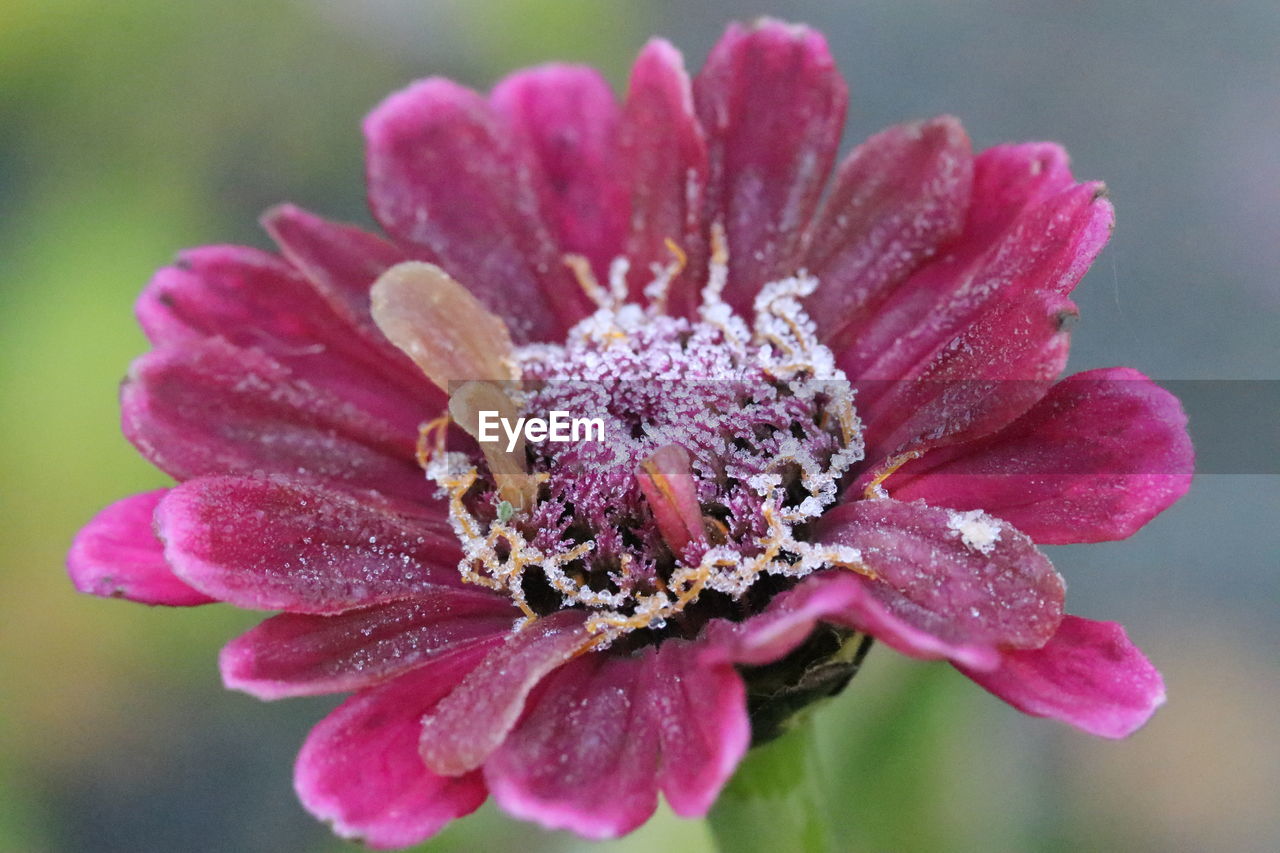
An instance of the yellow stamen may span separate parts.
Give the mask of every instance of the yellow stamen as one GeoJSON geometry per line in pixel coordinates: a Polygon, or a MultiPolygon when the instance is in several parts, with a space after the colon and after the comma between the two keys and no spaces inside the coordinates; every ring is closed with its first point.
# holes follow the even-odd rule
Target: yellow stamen
{"type": "Polygon", "coordinates": [[[572,271],[579,286],[596,305],[601,308],[608,308],[613,305],[614,299],[597,280],[588,259],[580,254],[567,254],[562,258],[563,263],[572,271]]]}
{"type": "Polygon", "coordinates": [[[419,434],[416,447],[416,459],[421,468],[426,469],[433,458],[438,457],[444,452],[448,426],[450,421],[448,414],[443,414],[419,426],[419,434]],[[431,440],[434,434],[434,442],[431,440]]]}
{"type": "Polygon", "coordinates": [[[869,499],[882,498],[888,496],[882,485],[886,480],[905,464],[923,455],[923,451],[913,450],[891,457],[864,490],[864,498],[869,499]]]}

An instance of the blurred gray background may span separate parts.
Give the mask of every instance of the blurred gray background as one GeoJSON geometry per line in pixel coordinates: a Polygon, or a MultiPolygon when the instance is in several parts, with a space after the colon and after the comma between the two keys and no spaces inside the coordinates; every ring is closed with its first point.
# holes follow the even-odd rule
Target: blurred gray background
{"type": "MultiPolygon", "coordinates": [[[[334,217],[365,222],[359,118],[389,92],[420,76],[443,74],[484,89],[510,69],[555,58],[593,63],[621,89],[632,57],[651,34],[668,36],[697,69],[728,19],[770,14],[823,29],[852,88],[847,147],[889,123],[947,112],[962,118],[977,146],[1047,138],[1067,145],[1078,178],[1106,180],[1118,214],[1115,237],[1074,296],[1081,307],[1070,370],[1126,364],[1187,389],[1194,433],[1212,466],[1179,504],[1127,542],[1048,549],[1069,583],[1072,611],[1122,622],[1167,675],[1170,703],[1131,741],[1108,744],[1011,711],[944,666],[907,662],[880,648],[848,691],[820,712],[832,820],[850,850],[1280,850],[1280,523],[1275,383],[1226,380],[1280,380],[1280,4],[1269,2],[696,2],[645,0],[395,0],[194,4],[11,1],[0,12],[0,424],[4,429],[0,602],[0,850],[347,850],[301,812],[290,789],[292,754],[331,701],[267,704],[221,691],[214,662],[219,644],[254,621],[253,615],[215,610],[172,612],[75,597],[60,567],[69,536],[104,503],[161,482],[118,435],[114,384],[143,347],[129,305],[152,271],[185,245],[236,241],[267,246],[254,221],[264,207],[289,199],[334,217]]],[[[487,807],[429,844],[427,849],[578,849],[578,840],[514,823],[487,807]]],[[[664,815],[609,850],[707,849],[704,828],[664,815]]]]}

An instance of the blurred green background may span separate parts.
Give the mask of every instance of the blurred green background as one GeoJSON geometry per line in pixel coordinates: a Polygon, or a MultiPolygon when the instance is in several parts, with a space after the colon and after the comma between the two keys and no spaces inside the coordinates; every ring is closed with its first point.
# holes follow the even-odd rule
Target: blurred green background
{"type": "MultiPolygon", "coordinates": [[[[384,95],[417,77],[442,73],[483,89],[510,69],[555,58],[595,63],[621,88],[631,58],[651,33],[672,38],[695,69],[727,20],[768,12],[825,29],[853,91],[848,145],[891,122],[949,111],[964,118],[977,144],[1046,137],[1067,143],[1081,177],[1107,179],[1120,221],[1114,242],[1082,286],[1072,369],[1128,363],[1162,379],[1276,379],[1280,166],[1280,11],[1274,3],[898,3],[489,0],[344,2],[4,0],[0,5],[0,632],[0,851],[324,851],[349,849],[303,813],[290,789],[292,754],[331,700],[267,704],[220,689],[217,649],[256,617],[220,607],[172,611],[74,595],[61,564],[72,533],[110,500],[164,483],[119,436],[115,386],[144,342],[131,317],[131,302],[152,271],[182,247],[220,241],[268,245],[255,220],[266,206],[288,199],[339,219],[365,222],[359,121],[384,95]]],[[[830,817],[846,850],[1280,850],[1280,618],[1279,477],[1206,475],[1187,499],[1128,542],[1050,551],[1071,584],[1073,611],[1122,621],[1167,675],[1171,700],[1149,727],[1126,743],[1104,743],[1009,710],[945,666],[910,663],[879,647],[849,690],[819,713],[830,817]]],[[[509,820],[488,806],[427,845],[427,850],[570,850],[594,845],[509,820]]],[[[708,850],[705,827],[664,814],[608,850],[708,850]]]]}

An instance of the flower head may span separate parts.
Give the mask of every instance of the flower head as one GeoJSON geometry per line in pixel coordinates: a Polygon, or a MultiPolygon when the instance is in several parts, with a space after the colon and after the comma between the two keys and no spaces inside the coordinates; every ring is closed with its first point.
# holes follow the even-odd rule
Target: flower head
{"type": "Polygon", "coordinates": [[[873,638],[912,657],[946,660],[1014,707],[1111,738],[1130,734],[1164,701],[1162,679],[1117,625],[1064,614],[1064,583],[1036,545],[1124,538],[1176,500],[1190,481],[1191,452],[1179,403],[1132,369],[1094,370],[1055,382],[1066,362],[1072,290],[1107,239],[1113,215],[1100,185],[1074,181],[1061,148],[1048,144],[999,146],[977,154],[951,117],[892,127],[861,144],[832,172],[844,119],[845,88],[819,33],[771,21],[731,27],[692,82],[671,45],[655,40],[642,50],[621,105],[594,70],[557,64],[513,74],[486,98],[443,79],[428,79],[390,97],[367,118],[369,202],[387,239],[283,205],[263,218],[280,254],[224,245],[190,250],[154,277],[137,309],[154,349],[136,361],[121,394],[125,435],[179,484],[107,507],[77,538],[68,561],[78,589],[157,605],[213,603],[281,612],[225,647],[220,664],[227,685],[263,698],[353,692],[308,738],[297,764],[297,791],[310,811],[378,848],[414,844],[492,796],[510,813],[598,838],[627,833],[653,813],[660,791],[679,815],[703,815],[752,741],[770,738],[797,706],[843,687],[873,638]],[[528,432],[486,438],[490,415],[512,423],[560,412],[601,417],[601,440],[539,441],[528,432]]]}

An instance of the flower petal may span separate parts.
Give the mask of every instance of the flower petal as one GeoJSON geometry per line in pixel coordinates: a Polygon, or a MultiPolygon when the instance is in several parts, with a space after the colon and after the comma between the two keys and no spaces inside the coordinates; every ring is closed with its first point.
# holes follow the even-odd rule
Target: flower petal
{"type": "Polygon", "coordinates": [[[595,69],[578,65],[551,64],[513,74],[497,84],[489,98],[494,111],[508,122],[517,143],[526,149],[535,168],[535,181],[545,221],[550,225],[563,252],[585,255],[599,276],[606,275],[610,261],[622,251],[628,221],[627,192],[618,151],[619,107],[609,85],[595,69]]]}
{"type": "Polygon", "coordinates": [[[585,612],[578,610],[563,610],[535,620],[511,636],[506,645],[494,651],[430,714],[424,718],[420,749],[427,766],[439,773],[456,775],[478,768],[499,745],[516,724],[529,694],[542,679],[581,650],[588,639],[584,628],[585,612]]]}
{"type": "Polygon", "coordinates": [[[806,301],[806,311],[817,323],[825,343],[836,353],[846,349],[851,341],[846,329],[863,325],[898,285],[961,232],[969,204],[973,173],[973,157],[969,140],[958,120],[945,116],[928,121],[899,125],[881,132],[857,147],[839,167],[833,189],[806,235],[805,267],[820,280],[820,286],[806,301]]]}
{"type": "Polygon", "coordinates": [[[369,292],[373,283],[384,271],[397,264],[415,259],[398,246],[354,226],[332,222],[291,204],[281,204],[267,211],[261,218],[262,225],[276,242],[285,258],[307,277],[318,289],[339,304],[345,303],[352,315],[359,317],[372,328],[369,312],[369,292]]]}
{"type": "Polygon", "coordinates": [[[123,433],[150,461],[179,480],[211,474],[278,472],[371,489],[415,500],[427,500],[432,492],[414,461],[413,435],[295,376],[283,365],[257,350],[239,349],[217,338],[154,350],[135,361],[121,392],[123,433]]]}
{"type": "MultiPolygon", "coordinates": [[[[820,520],[818,541],[857,549],[856,561],[875,574],[866,587],[893,617],[948,644],[1035,649],[1049,640],[1061,619],[1064,588],[1061,578],[1029,538],[1003,520],[977,513],[963,514],[918,503],[908,504],[886,499],[864,500],[838,506],[820,520]]],[[[891,645],[895,639],[859,624],[891,645]]]]}
{"type": "Polygon", "coordinates": [[[214,600],[189,586],[175,576],[164,559],[163,546],[153,530],[153,517],[156,506],[169,490],[161,489],[123,499],[102,510],[77,534],[68,555],[68,569],[75,588],[81,592],[104,597],[118,597],[141,603],[186,606],[208,603],[214,600]]]}
{"type": "Polygon", "coordinates": [[[731,24],[693,83],[697,111],[707,136],[710,169],[708,222],[722,221],[727,233],[730,272],[723,298],[736,309],[745,312],[763,283],[796,273],[800,262],[801,236],[815,209],[838,149],[847,103],[847,90],[821,33],[802,27],[764,18],[750,28],[731,24]]]}
{"type": "Polygon", "coordinates": [[[499,638],[507,633],[518,613],[508,598],[480,589],[438,589],[424,600],[396,602],[334,615],[282,614],[269,619],[229,643],[221,652],[220,665],[225,686],[265,699],[341,692],[369,687],[437,657],[478,642],[499,638]]]}
{"type": "Polygon", "coordinates": [[[419,376],[406,369],[395,350],[374,344],[343,297],[322,290],[278,256],[240,246],[208,246],[184,251],[175,265],[159,270],[140,296],[135,311],[150,340],[158,346],[186,346],[211,337],[221,337],[237,347],[262,351],[298,377],[394,424],[410,435],[421,420],[439,412],[440,396],[432,397],[419,376]]]}
{"type": "Polygon", "coordinates": [[[851,345],[837,356],[838,365],[849,375],[860,379],[893,380],[914,378],[967,327],[1001,301],[1014,300],[1029,292],[1066,295],[1080,279],[1108,238],[1114,215],[1100,184],[1073,184],[1064,153],[1056,145],[1034,144],[993,148],[976,157],[971,205],[963,234],[941,251],[938,259],[919,270],[865,320],[846,329],[851,345]]]}
{"type": "Polygon", "coordinates": [[[872,635],[901,653],[920,659],[945,659],[963,663],[976,669],[989,670],[999,665],[1000,652],[986,640],[974,643],[943,638],[918,625],[908,617],[892,612],[892,600],[884,601],[870,590],[872,582],[844,570],[828,570],[808,577],[797,586],[777,596],[765,611],[738,625],[727,642],[732,660],[740,664],[755,666],[776,662],[803,643],[810,635],[819,621],[854,629],[872,635]]]}
{"type": "Polygon", "coordinates": [[[1089,733],[1108,738],[1124,738],[1141,727],[1165,700],[1164,683],[1159,673],[1136,646],[1131,643],[1121,624],[1096,621],[1067,615],[1056,633],[1044,647],[1032,650],[1007,651],[998,670],[977,673],[960,666],[961,671],[990,692],[1024,712],[1036,716],[1054,718],[1089,733]]]}
{"type": "Polygon", "coordinates": [[[559,668],[544,680],[523,719],[485,764],[485,777],[496,800],[509,812],[553,828],[566,828],[590,838],[613,838],[633,830],[654,812],[660,788],[676,813],[687,818],[705,815],[749,746],[751,736],[744,686],[723,643],[669,639],[656,649],[649,648],[634,656],[584,655],[559,668]]]}
{"type": "Polygon", "coordinates": [[[178,576],[202,592],[244,608],[282,610],[303,613],[333,613],[409,598],[428,598],[441,587],[461,584],[456,568],[462,556],[456,538],[442,517],[419,505],[385,500],[371,494],[358,496],[280,477],[258,479],[222,477],[197,479],[172,490],[156,509],[157,526],[166,544],[165,555],[178,576]]]}
{"type": "Polygon", "coordinates": [[[481,659],[486,647],[473,646],[435,658],[416,670],[348,699],[313,729],[300,752],[295,770],[295,787],[302,804],[317,817],[330,823],[336,833],[379,850],[414,845],[437,833],[449,821],[472,812],[483,803],[487,792],[478,772],[450,778],[433,773],[424,766],[418,753],[420,719],[481,659]]]}
{"type": "Polygon", "coordinates": [[[414,259],[394,244],[354,226],[332,222],[290,204],[282,204],[267,211],[261,219],[262,225],[276,242],[285,258],[304,275],[346,321],[360,349],[376,352],[386,377],[409,391],[425,410],[436,412],[445,409],[445,398],[398,349],[389,342],[377,327],[371,315],[371,287],[379,276],[392,266],[414,259]]]}
{"type": "Polygon", "coordinates": [[[642,460],[636,471],[636,480],[645,498],[659,532],[673,554],[696,566],[706,547],[706,533],[701,509],[697,497],[697,482],[692,470],[690,454],[680,444],[666,444],[642,460]]]}
{"type": "Polygon", "coordinates": [[[939,450],[904,466],[886,482],[896,498],[962,510],[981,509],[1003,518],[1041,544],[1062,544],[1126,538],[1177,500],[1189,487],[1193,465],[1193,450],[1186,429],[1186,418],[1176,398],[1133,369],[1113,368],[1083,372],[1058,383],[1044,399],[1004,430],[976,441],[939,450]]]}
{"type": "Polygon", "coordinates": [[[1063,295],[1034,293],[998,304],[965,329],[910,380],[863,380],[854,383],[858,393],[858,413],[864,424],[865,458],[864,473],[851,493],[858,494],[885,458],[909,451],[917,453],[993,433],[1021,415],[1046,394],[1066,364],[1069,350],[1069,320],[1078,314],[1073,302],[1063,295]]]}
{"type": "Polygon", "coordinates": [[[656,774],[659,745],[658,729],[646,723],[645,666],[641,659],[588,653],[564,665],[548,676],[523,719],[484,764],[485,781],[499,805],[516,817],[534,820],[551,829],[568,829],[592,839],[616,838],[638,827],[656,810],[658,789],[656,774]]]}
{"type": "Polygon", "coordinates": [[[661,748],[658,782],[673,812],[683,817],[699,817],[705,815],[750,745],[751,733],[743,681],[723,652],[704,641],[690,642],[670,638],[661,645],[649,664],[649,679],[644,696],[648,712],[645,724],[657,730],[661,748]]]}
{"type": "Polygon", "coordinates": [[[428,254],[506,321],[517,341],[559,340],[568,326],[588,312],[587,300],[562,263],[562,249],[541,214],[532,164],[505,124],[480,95],[446,80],[432,77],[389,97],[366,118],[364,128],[368,146],[367,172],[370,206],[376,218],[391,235],[428,254]]]}
{"type": "Polygon", "coordinates": [[[458,383],[473,380],[498,380],[519,378],[519,369],[515,365],[513,345],[506,326],[500,318],[490,312],[467,290],[437,266],[421,262],[405,262],[385,272],[374,285],[371,292],[371,315],[384,337],[408,356],[436,387],[452,394],[458,383]]]}
{"type": "Polygon", "coordinates": [[[706,140],[694,111],[692,88],[680,52],[664,39],[654,39],[644,47],[633,66],[620,131],[620,143],[629,175],[631,216],[627,255],[632,263],[632,294],[635,299],[650,279],[652,265],[664,266],[673,260],[665,241],[672,240],[686,256],[685,268],[670,285],[666,309],[675,316],[692,316],[707,262],[707,244],[703,217],[708,169],[706,140]]]}

